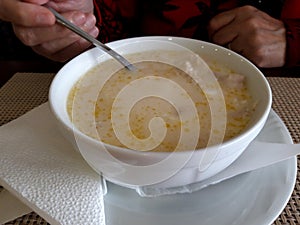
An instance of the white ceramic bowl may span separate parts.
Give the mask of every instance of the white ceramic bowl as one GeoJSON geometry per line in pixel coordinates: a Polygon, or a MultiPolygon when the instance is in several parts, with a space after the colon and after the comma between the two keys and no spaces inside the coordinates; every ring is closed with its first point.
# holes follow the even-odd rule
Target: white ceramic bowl
{"type": "Polygon", "coordinates": [[[165,49],[167,45],[162,44],[165,42],[178,44],[187,48],[203,57],[208,57],[238,73],[245,75],[247,80],[247,86],[249,91],[252,96],[258,103],[252,118],[246,130],[236,137],[219,145],[210,147],[204,150],[178,152],[171,154],[164,152],[142,152],[126,149],[104,144],[84,134],[74,127],[68,115],[66,106],[69,93],[74,84],[89,70],[100,63],[109,59],[110,57],[98,49],[94,48],[78,56],[66,64],[58,73],[55,77],[51,85],[49,96],[49,100],[52,111],[64,136],[78,149],[89,165],[108,180],[123,186],[134,188],[138,186],[151,185],[158,187],[174,187],[189,184],[203,180],[216,174],[224,169],[236,160],[261,130],[266,120],[270,110],[272,101],[270,88],[267,81],[262,73],[251,62],[237,54],[227,49],[213,44],[191,39],[170,37],[142,37],[117,41],[107,44],[112,48],[116,50],[125,56],[130,53],[142,52],[149,48],[165,49]],[[152,46],[145,43],[152,40],[159,41],[164,41],[152,46]]]}

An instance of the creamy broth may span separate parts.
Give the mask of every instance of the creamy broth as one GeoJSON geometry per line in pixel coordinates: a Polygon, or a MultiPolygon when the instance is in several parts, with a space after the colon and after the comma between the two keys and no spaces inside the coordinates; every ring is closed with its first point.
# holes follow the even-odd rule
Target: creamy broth
{"type": "MultiPolygon", "coordinates": [[[[83,129],[79,124],[78,128],[88,135],[104,142],[115,146],[126,147],[118,138],[114,131],[114,127],[112,121],[112,112],[118,112],[119,109],[114,107],[114,102],[118,101],[118,95],[126,86],[130,86],[132,82],[150,76],[158,79],[163,78],[175,82],[183,88],[191,99],[196,109],[198,118],[196,119],[191,118],[189,122],[194,123],[198,123],[201,127],[196,149],[203,148],[207,146],[209,138],[211,134],[211,110],[206,95],[196,82],[187,74],[183,71],[173,66],[163,63],[148,61],[144,61],[135,64],[137,71],[131,72],[126,69],[119,70],[112,75],[99,90],[95,100],[84,100],[89,102],[93,110],[93,114],[84,113],[89,117],[94,118],[80,124],[91,123],[83,129]],[[96,132],[89,134],[89,127],[95,126],[96,132]]],[[[185,129],[186,133],[191,132],[182,125],[186,122],[180,120],[179,113],[185,114],[190,112],[190,109],[185,102],[180,102],[178,107],[164,99],[157,96],[148,96],[135,102],[128,117],[122,112],[113,114],[119,116],[118,120],[128,120],[131,132],[125,135],[133,135],[138,139],[142,140],[150,136],[149,124],[152,118],[158,117],[162,118],[167,132],[162,142],[152,150],[154,151],[173,151],[176,147],[181,134],[181,129],[185,129]]],[[[219,83],[224,96],[226,111],[226,129],[224,135],[224,141],[233,138],[242,132],[248,124],[254,109],[254,105],[246,87],[246,81],[244,76],[237,74],[218,65],[211,66],[211,67],[219,83]]],[[[67,107],[70,118],[74,119],[74,106],[73,101],[79,89],[87,89],[83,93],[87,92],[91,85],[80,85],[76,84],[73,88],[69,95],[67,107]]],[[[160,91],[167,92],[171,90],[167,87],[160,91]]],[[[136,90],[137,94],[143,94],[143,90],[136,90]]],[[[181,146],[180,150],[191,150],[181,146]]],[[[89,76],[96,72],[92,70],[88,74],[89,76]]],[[[82,121],[83,117],[76,117],[82,121]]],[[[116,128],[119,125],[115,124],[116,128]]],[[[102,76],[98,74],[96,76],[102,76]]]]}

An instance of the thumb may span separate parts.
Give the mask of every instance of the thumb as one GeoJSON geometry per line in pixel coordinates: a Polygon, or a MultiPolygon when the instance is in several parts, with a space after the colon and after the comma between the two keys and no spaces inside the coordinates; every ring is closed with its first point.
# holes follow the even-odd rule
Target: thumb
{"type": "Polygon", "coordinates": [[[21,0],[24,2],[35,4],[39,5],[43,5],[47,3],[49,0],[21,0]]]}

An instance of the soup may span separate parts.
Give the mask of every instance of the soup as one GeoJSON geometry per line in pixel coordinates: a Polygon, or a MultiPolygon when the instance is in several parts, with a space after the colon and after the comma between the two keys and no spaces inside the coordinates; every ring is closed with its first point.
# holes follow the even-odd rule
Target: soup
{"type": "MultiPolygon", "coordinates": [[[[192,136],[196,133],[185,124],[193,124],[200,127],[196,142],[195,149],[202,149],[209,145],[209,140],[212,134],[212,111],[210,100],[199,84],[190,75],[174,66],[165,63],[150,61],[143,61],[133,64],[138,69],[133,72],[126,69],[117,70],[97,88],[91,88],[97,81],[102,71],[96,68],[87,73],[73,88],[69,96],[67,107],[68,113],[77,128],[86,134],[105,143],[116,146],[141,150],[164,151],[170,152],[175,150],[192,150],[186,145],[177,146],[182,133],[192,136]],[[164,121],[159,125],[165,130],[162,141],[157,145],[154,139],[150,148],[131,142],[145,140],[151,136],[151,130],[149,126],[153,118],[160,118],[164,121]],[[123,100],[125,109],[130,107],[130,111],[123,110],[117,103],[121,101],[121,93],[126,94],[126,88],[133,90],[132,96],[141,94],[141,98],[136,97],[132,104],[130,98],[123,100]],[[176,84],[183,90],[177,103],[170,101],[163,96],[172,96],[176,84]],[[194,104],[196,115],[191,115],[192,107],[183,99],[188,99],[194,104]],[[150,94],[145,94],[147,89],[157,88],[161,87],[150,94]],[[86,106],[74,104],[75,99],[80,103],[85,102],[86,106]],[[95,93],[88,95],[91,89],[96,89],[95,93]],[[166,85],[159,85],[166,81],[166,85]],[[89,83],[84,81],[89,78],[89,83]],[[122,141],[128,138],[128,142],[122,141]],[[81,95],[86,95],[84,99],[81,95]],[[123,133],[119,134],[120,129],[123,133]],[[97,96],[92,98],[89,96],[97,96]]],[[[255,106],[247,89],[245,77],[217,64],[211,64],[210,67],[213,71],[217,82],[222,92],[224,100],[224,106],[226,110],[225,120],[216,122],[225,122],[226,127],[222,136],[222,141],[229,140],[242,132],[249,122],[255,106]]],[[[221,134],[222,130],[214,130],[214,132],[221,134]]]]}

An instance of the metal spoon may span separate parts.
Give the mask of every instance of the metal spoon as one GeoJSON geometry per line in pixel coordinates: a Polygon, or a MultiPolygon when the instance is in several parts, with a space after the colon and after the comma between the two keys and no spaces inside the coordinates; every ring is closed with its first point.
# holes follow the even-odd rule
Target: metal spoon
{"type": "Polygon", "coordinates": [[[135,70],[135,67],[128,61],[122,56],[110,48],[106,45],[102,43],[84,31],[83,30],[72,23],[65,18],[52,8],[47,6],[46,6],[54,15],[55,17],[57,22],[74,32],[91,43],[95,46],[100,48],[100,49],[104,51],[110,55],[123,65],[128,69],[131,70],[135,70]]]}

